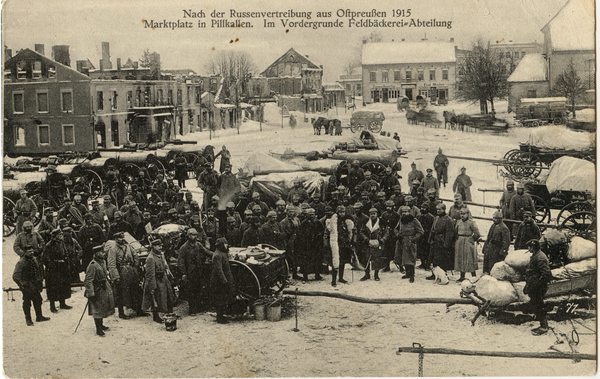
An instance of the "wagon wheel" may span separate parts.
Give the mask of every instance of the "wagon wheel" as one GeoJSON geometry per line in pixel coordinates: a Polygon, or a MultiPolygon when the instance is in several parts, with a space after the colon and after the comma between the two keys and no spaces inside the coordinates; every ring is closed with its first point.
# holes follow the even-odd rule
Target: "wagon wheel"
{"type": "Polygon", "coordinates": [[[519,152],[522,152],[518,149],[511,149],[513,150],[509,150],[504,156],[503,159],[506,161],[504,165],[505,168],[510,174],[515,175],[513,164],[515,164],[515,156],[521,153],[519,152]]]}
{"type": "Polygon", "coordinates": [[[532,121],[531,123],[531,127],[536,127],[540,126],[540,123],[537,121],[532,121]]]}
{"type": "Polygon", "coordinates": [[[132,184],[135,180],[140,169],[136,164],[130,163],[125,163],[121,165],[120,170],[122,181],[126,184],[132,184]]]}
{"type": "Polygon", "coordinates": [[[378,133],[381,131],[382,127],[382,123],[381,123],[378,121],[372,121],[369,125],[369,129],[371,132],[378,133]]]}
{"type": "Polygon", "coordinates": [[[99,174],[92,170],[87,169],[85,173],[87,177],[90,188],[90,198],[95,199],[103,193],[104,187],[103,182],[99,174]]]}
{"type": "Polygon", "coordinates": [[[285,274],[280,275],[277,279],[274,284],[274,286],[276,289],[273,294],[278,295],[284,290],[288,283],[287,281],[289,273],[289,265],[286,259],[284,259],[285,265],[286,265],[286,269],[285,274]]]}
{"type": "Polygon", "coordinates": [[[362,168],[366,171],[370,171],[373,176],[375,176],[379,177],[385,170],[386,166],[379,162],[373,161],[366,163],[362,165],[362,168]]]}
{"type": "Polygon", "coordinates": [[[542,163],[538,155],[530,152],[522,152],[518,155],[514,157],[517,165],[520,165],[514,168],[518,176],[525,177],[537,177],[541,173],[542,167],[542,163]]]}
{"type": "Polygon", "coordinates": [[[147,166],[148,170],[151,175],[151,179],[155,180],[158,173],[161,173],[166,180],[167,176],[167,173],[161,161],[157,159],[157,157],[153,154],[149,154],[146,158],[147,166]]]}
{"type": "Polygon", "coordinates": [[[557,225],[561,225],[567,217],[568,217],[572,214],[580,212],[595,212],[594,206],[590,203],[586,201],[582,201],[580,202],[575,202],[568,204],[561,209],[557,217],[556,222],[557,225]]]}
{"type": "Polygon", "coordinates": [[[596,242],[596,213],[584,211],[571,214],[563,221],[559,228],[560,229],[565,229],[570,236],[578,236],[596,242]]]}
{"type": "Polygon", "coordinates": [[[3,237],[7,237],[11,235],[15,232],[16,228],[16,216],[13,211],[15,204],[12,200],[6,197],[3,197],[3,237]]]}
{"type": "Polygon", "coordinates": [[[188,179],[195,179],[196,175],[194,163],[199,158],[197,154],[191,153],[184,153],[184,158],[186,159],[187,165],[187,175],[188,179]]]}
{"type": "Polygon", "coordinates": [[[261,297],[261,288],[259,279],[249,266],[247,264],[237,261],[231,260],[229,261],[230,265],[232,274],[235,279],[236,286],[242,295],[247,295],[253,301],[261,297]]]}
{"type": "Polygon", "coordinates": [[[536,213],[535,218],[534,217],[536,223],[548,223],[550,220],[551,213],[549,205],[541,198],[535,195],[531,195],[531,199],[533,200],[536,213]]]}

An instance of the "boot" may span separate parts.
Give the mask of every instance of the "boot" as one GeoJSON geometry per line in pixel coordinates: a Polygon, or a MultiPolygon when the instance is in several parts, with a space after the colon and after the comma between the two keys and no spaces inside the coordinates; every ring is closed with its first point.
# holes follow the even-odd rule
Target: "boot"
{"type": "Polygon", "coordinates": [[[315,281],[319,281],[323,279],[321,275],[318,273],[316,273],[314,279],[315,281]]]}
{"type": "Polygon", "coordinates": [[[414,279],[415,267],[414,265],[409,265],[411,266],[406,266],[407,271],[409,275],[409,281],[410,283],[414,283],[414,279]]]}
{"type": "Polygon", "coordinates": [[[376,281],[380,281],[379,274],[379,270],[374,270],[374,280],[376,281]]]}
{"type": "Polygon", "coordinates": [[[370,279],[370,262],[365,269],[365,273],[364,276],[359,280],[361,281],[365,281],[369,279],[370,279]]]}
{"type": "Polygon", "coordinates": [[[388,260],[386,267],[381,271],[384,272],[389,272],[391,271],[391,267],[390,266],[391,262],[389,261],[388,260]]]}
{"type": "Polygon", "coordinates": [[[103,331],[108,331],[109,329],[109,327],[103,325],[103,319],[99,319],[100,321],[100,327],[102,330],[103,331]]]}
{"type": "Polygon", "coordinates": [[[458,282],[461,282],[465,280],[466,279],[465,276],[465,272],[461,272],[460,277],[458,280],[458,282]]]}
{"type": "Polygon", "coordinates": [[[402,279],[410,279],[411,273],[411,267],[415,267],[410,265],[404,265],[405,273],[402,277],[402,279]]]}
{"type": "Polygon", "coordinates": [[[471,271],[471,276],[474,277],[476,277],[476,273],[474,270],[472,273],[471,271]]]}
{"type": "Polygon", "coordinates": [[[26,321],[27,326],[33,326],[34,324],[31,318],[31,312],[30,307],[27,307],[23,306],[23,310],[25,315],[26,321]]]}
{"type": "Polygon", "coordinates": [[[333,287],[336,287],[337,271],[334,267],[331,271],[332,281],[331,283],[333,287]]]}
{"type": "Polygon", "coordinates": [[[162,323],[165,321],[159,316],[158,311],[153,311],[153,321],[157,323],[162,323]]]}
{"type": "Polygon", "coordinates": [[[102,329],[102,319],[93,318],[96,326],[96,335],[101,336],[99,337],[104,337],[105,335],[104,331],[102,329]]]}
{"type": "Polygon", "coordinates": [[[226,324],[230,322],[225,318],[224,313],[224,307],[222,306],[217,306],[216,309],[217,317],[216,321],[220,324],[226,324]]]}
{"type": "Polygon", "coordinates": [[[121,305],[119,305],[118,308],[118,317],[121,319],[129,319],[129,316],[125,315],[123,306],[121,305]]]}
{"type": "Polygon", "coordinates": [[[302,277],[303,282],[307,282],[309,281],[308,276],[308,274],[304,273],[303,274],[303,279],[302,277]]]}
{"type": "Polygon", "coordinates": [[[50,320],[50,318],[48,317],[44,317],[42,313],[42,308],[41,303],[39,304],[34,304],[34,308],[36,315],[36,322],[42,322],[50,320]]]}
{"type": "Polygon", "coordinates": [[[343,263],[339,269],[339,277],[338,282],[341,283],[345,284],[348,282],[343,278],[344,274],[344,265],[343,263]]]}
{"type": "Polygon", "coordinates": [[[55,305],[55,302],[54,301],[50,301],[50,311],[53,313],[58,313],[58,311],[55,305]]]}
{"type": "Polygon", "coordinates": [[[66,300],[61,300],[60,302],[59,300],[60,308],[61,309],[63,309],[67,310],[72,309],[72,306],[67,305],[65,301],[66,300]]]}

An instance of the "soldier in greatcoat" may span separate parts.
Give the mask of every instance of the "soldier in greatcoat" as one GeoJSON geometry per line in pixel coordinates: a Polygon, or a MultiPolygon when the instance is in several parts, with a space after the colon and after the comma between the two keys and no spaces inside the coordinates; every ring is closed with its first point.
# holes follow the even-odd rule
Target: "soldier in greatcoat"
{"type": "Polygon", "coordinates": [[[315,274],[315,280],[322,280],[320,273],[323,260],[323,241],[324,227],[316,218],[316,213],[314,209],[310,208],[306,211],[307,217],[300,225],[298,233],[298,249],[300,265],[302,267],[303,281],[308,281],[308,274],[315,274]]]}
{"type": "Polygon", "coordinates": [[[531,211],[525,211],[523,214],[523,222],[519,224],[516,230],[515,236],[514,247],[515,250],[524,249],[526,248],[526,243],[533,239],[539,240],[541,237],[541,232],[539,228],[535,223],[533,219],[531,211]]]}
{"type": "MultiPolygon", "coordinates": [[[[443,203],[437,205],[437,216],[434,222],[429,239],[430,245],[430,260],[432,264],[432,267],[440,267],[442,270],[447,271],[452,270],[454,266],[454,224],[451,218],[446,213],[446,207],[443,203]]],[[[434,280],[436,275],[432,275],[426,278],[428,280],[434,280]]]]}
{"type": "Polygon", "coordinates": [[[70,262],[63,240],[63,232],[59,229],[55,229],[52,233],[52,238],[50,242],[45,245],[42,255],[42,262],[45,267],[46,290],[51,312],[56,313],[58,312],[55,305],[55,301],[59,301],[60,309],[71,309],[72,307],[66,304],[65,300],[71,297],[71,271],[69,266],[70,262]]]}
{"type": "Polygon", "coordinates": [[[267,222],[261,226],[262,231],[264,236],[264,241],[261,243],[265,243],[275,247],[278,249],[283,249],[284,243],[282,240],[282,235],[279,223],[277,221],[277,215],[275,211],[269,211],[267,215],[267,222]]]}
{"type": "Polygon", "coordinates": [[[18,234],[21,233],[24,222],[28,221],[32,221],[34,217],[38,211],[37,207],[35,203],[32,199],[28,198],[26,190],[22,189],[20,193],[21,198],[17,201],[13,210],[16,213],[17,217],[16,233],[18,234]]]}
{"type": "Polygon", "coordinates": [[[230,268],[228,252],[229,252],[229,246],[226,239],[221,237],[215,242],[216,250],[212,257],[211,288],[212,301],[215,306],[217,315],[216,321],[221,324],[229,323],[224,315],[227,306],[233,302],[237,293],[235,282],[230,268]]]}
{"type": "Polygon", "coordinates": [[[93,258],[93,249],[95,246],[102,245],[106,240],[105,235],[101,227],[93,221],[93,217],[89,212],[84,218],[85,222],[78,233],[78,237],[79,243],[82,248],[82,262],[81,271],[85,271],[88,265],[93,258]]]}
{"type": "Polygon", "coordinates": [[[161,239],[154,239],[151,244],[151,250],[146,260],[145,267],[145,279],[142,306],[143,311],[151,310],[153,315],[153,320],[159,324],[165,321],[159,316],[159,312],[166,313],[172,313],[174,296],[172,287],[167,275],[167,266],[161,254],[163,247],[161,239]]]}
{"type": "Polygon", "coordinates": [[[70,227],[65,227],[63,230],[63,240],[66,251],[67,257],[69,261],[70,277],[71,283],[80,283],[81,281],[79,276],[81,264],[82,249],[78,242],[73,235],[73,229],[70,227]]]}
{"type": "Polygon", "coordinates": [[[500,261],[503,261],[507,254],[510,243],[510,232],[508,227],[504,224],[501,212],[498,211],[493,214],[493,224],[490,228],[482,250],[484,255],[483,270],[483,274],[490,274],[492,268],[494,264],[500,261]]]}
{"type": "Polygon", "coordinates": [[[26,249],[29,247],[33,248],[35,256],[39,257],[45,245],[45,241],[38,232],[32,230],[34,227],[32,221],[25,221],[23,224],[23,231],[17,235],[13,244],[13,248],[15,253],[21,257],[25,254],[26,249]]]}
{"type": "Polygon", "coordinates": [[[410,283],[414,282],[415,267],[417,256],[417,242],[423,234],[424,230],[419,222],[410,212],[410,208],[407,206],[400,207],[401,215],[398,231],[398,239],[395,259],[397,264],[404,266],[405,272],[406,272],[402,279],[408,278],[410,283]]]}
{"type": "Polygon", "coordinates": [[[141,299],[140,282],[138,272],[139,258],[137,253],[133,251],[125,239],[122,231],[114,235],[116,243],[108,250],[107,259],[107,268],[114,285],[115,304],[117,305],[119,318],[124,319],[130,318],[125,314],[124,307],[134,310],[139,314],[141,309],[141,299]]]}
{"type": "Polygon", "coordinates": [[[285,246],[286,253],[284,254],[292,272],[292,277],[297,280],[301,278],[297,274],[298,261],[297,254],[297,238],[300,222],[296,215],[296,211],[293,206],[288,206],[286,210],[286,218],[280,222],[280,228],[285,246]]]}
{"type": "Polygon", "coordinates": [[[472,277],[476,277],[476,270],[478,269],[477,254],[475,243],[480,238],[480,234],[476,224],[473,220],[469,219],[470,215],[468,209],[464,208],[460,210],[461,218],[456,222],[455,231],[456,242],[455,245],[455,264],[454,269],[460,272],[460,277],[459,281],[463,281],[465,278],[465,273],[470,272],[472,277]]]}
{"type": "Polygon", "coordinates": [[[367,240],[369,256],[367,265],[365,267],[365,274],[359,281],[364,281],[370,279],[370,273],[371,267],[374,271],[374,280],[379,282],[379,271],[387,266],[387,257],[384,255],[383,246],[389,237],[388,229],[384,226],[382,221],[378,216],[378,210],[374,207],[369,210],[369,220],[361,227],[360,232],[363,236],[363,240],[367,240]]]}
{"type": "Polygon", "coordinates": [[[336,278],[339,269],[339,283],[348,283],[344,278],[344,268],[346,263],[350,263],[353,254],[352,249],[356,241],[355,228],[354,224],[351,218],[347,218],[345,214],[345,206],[338,206],[335,214],[325,221],[324,244],[326,248],[330,248],[331,254],[330,262],[332,267],[332,286],[336,287],[336,278]]]}
{"type": "Polygon", "coordinates": [[[105,255],[103,246],[95,246],[93,249],[94,254],[93,258],[87,267],[84,281],[85,289],[84,295],[88,300],[88,314],[93,317],[95,322],[97,335],[103,337],[109,328],[103,325],[103,319],[114,314],[114,302],[112,286],[108,279],[108,272],[106,268],[105,255]]]}
{"type": "Polygon", "coordinates": [[[199,233],[196,229],[190,228],[187,232],[187,240],[179,250],[178,263],[178,267],[179,271],[182,275],[182,281],[186,288],[188,295],[189,315],[192,316],[202,311],[202,306],[208,299],[209,278],[210,273],[207,269],[207,264],[212,258],[212,252],[205,248],[198,239],[199,233]]]}
{"type": "Polygon", "coordinates": [[[34,326],[31,316],[31,306],[32,302],[36,315],[36,322],[41,322],[50,320],[51,319],[42,315],[42,304],[43,300],[41,294],[43,287],[43,270],[42,266],[34,255],[34,248],[28,247],[24,251],[16,265],[13,274],[13,280],[18,285],[23,297],[23,301],[22,308],[25,315],[27,326],[34,326]]]}

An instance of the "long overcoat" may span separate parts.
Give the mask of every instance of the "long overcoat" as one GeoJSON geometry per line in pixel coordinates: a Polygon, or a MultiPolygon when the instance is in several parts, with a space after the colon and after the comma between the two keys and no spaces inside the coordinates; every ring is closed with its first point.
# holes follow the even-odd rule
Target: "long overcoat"
{"type": "Polygon", "coordinates": [[[409,214],[400,219],[398,231],[398,238],[395,261],[400,265],[415,265],[417,257],[417,241],[420,239],[424,232],[423,228],[419,221],[413,216],[409,214]]]}
{"type": "Polygon", "coordinates": [[[125,306],[132,309],[138,309],[141,294],[139,276],[137,269],[139,262],[138,255],[131,248],[128,244],[122,245],[116,244],[109,249],[107,257],[107,264],[111,279],[115,281],[119,279],[118,290],[120,303],[125,306]]]}
{"type": "Polygon", "coordinates": [[[172,287],[167,276],[167,268],[161,256],[156,254],[152,251],[146,260],[145,267],[145,279],[142,306],[142,310],[154,310],[160,312],[172,312],[174,296],[172,287]]]}
{"type": "Polygon", "coordinates": [[[210,283],[212,300],[214,305],[219,306],[225,306],[233,302],[235,295],[234,289],[235,285],[234,279],[230,268],[228,252],[217,249],[214,254],[212,260],[212,270],[210,283]]]}
{"type": "Polygon", "coordinates": [[[493,224],[490,228],[485,242],[483,246],[484,261],[483,266],[483,273],[490,273],[494,264],[502,260],[506,257],[510,243],[510,232],[507,226],[502,221],[499,225],[493,224]]]}
{"type": "Polygon", "coordinates": [[[470,220],[464,221],[461,219],[457,221],[455,229],[456,236],[454,270],[461,272],[475,272],[478,268],[477,255],[475,243],[480,237],[480,236],[477,226],[474,221],[470,220]]]}
{"type": "Polygon", "coordinates": [[[430,261],[433,265],[433,267],[438,266],[446,271],[454,269],[454,224],[451,218],[446,215],[442,216],[437,216],[434,222],[429,239],[430,245],[430,261]]]}
{"type": "Polygon", "coordinates": [[[42,262],[45,267],[46,292],[49,301],[61,301],[71,297],[71,290],[70,286],[72,277],[70,269],[70,263],[67,255],[67,251],[63,242],[55,239],[45,245],[42,255],[42,262]]]}
{"type": "Polygon", "coordinates": [[[104,318],[114,314],[114,301],[112,289],[107,277],[107,270],[103,262],[99,263],[94,258],[87,267],[84,282],[85,290],[84,295],[89,301],[88,314],[96,318],[104,318]]]}

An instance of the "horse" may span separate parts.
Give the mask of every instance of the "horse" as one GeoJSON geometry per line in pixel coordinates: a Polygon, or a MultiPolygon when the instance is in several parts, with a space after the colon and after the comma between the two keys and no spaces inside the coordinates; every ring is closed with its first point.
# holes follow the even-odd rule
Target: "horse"
{"type": "Polygon", "coordinates": [[[408,122],[412,125],[416,125],[418,122],[418,112],[409,108],[407,108],[406,111],[406,117],[408,122]]]}
{"type": "Polygon", "coordinates": [[[445,111],[443,112],[444,122],[444,126],[446,130],[448,124],[450,124],[450,129],[455,129],[458,124],[458,119],[454,111],[450,112],[451,111],[445,111]]]}
{"type": "Polygon", "coordinates": [[[315,135],[320,135],[322,127],[325,127],[325,134],[328,134],[328,126],[329,122],[328,119],[327,119],[323,117],[319,117],[318,119],[314,121],[313,126],[315,135]]]}

